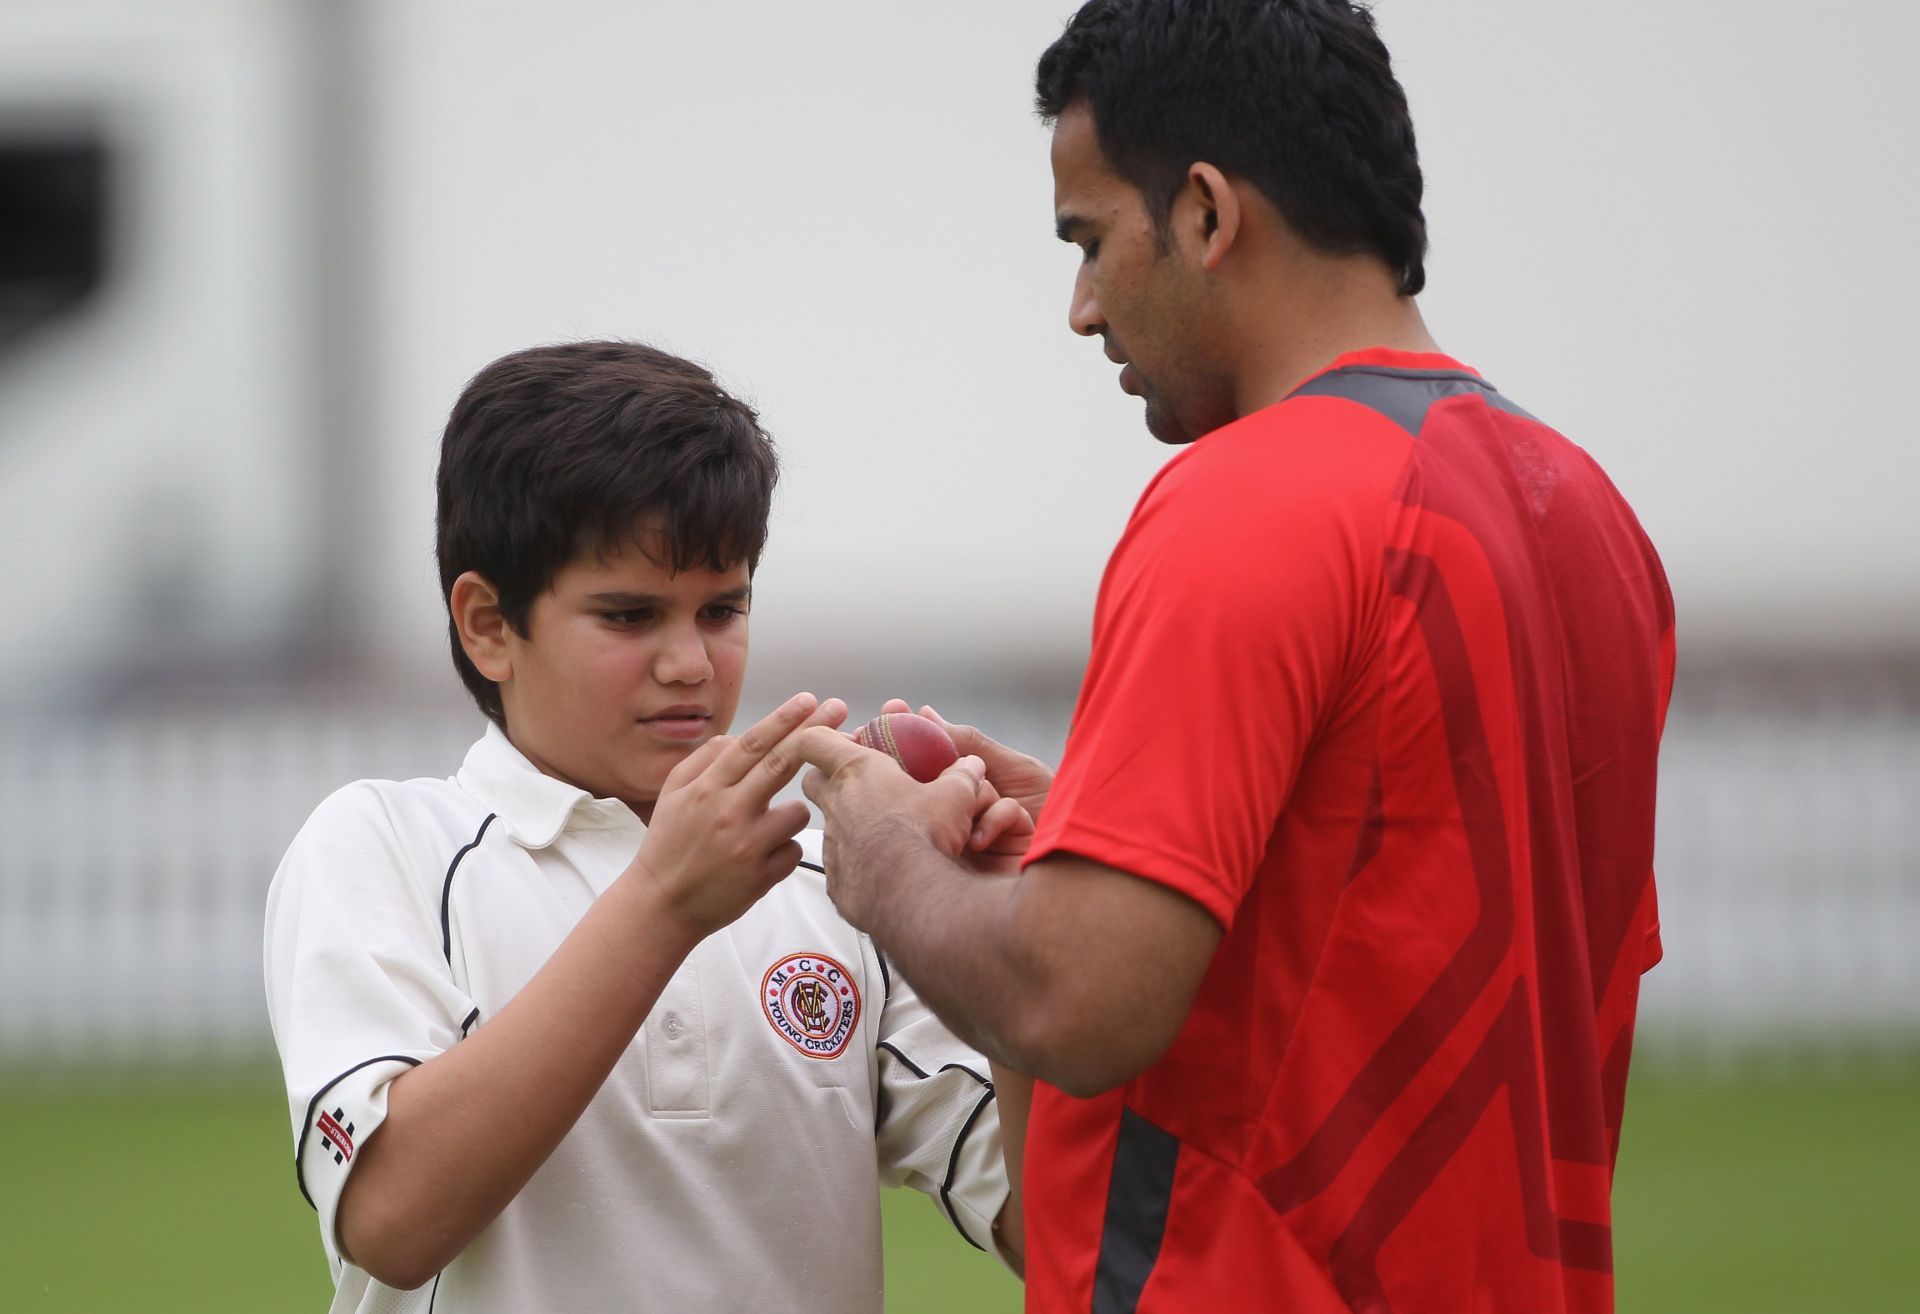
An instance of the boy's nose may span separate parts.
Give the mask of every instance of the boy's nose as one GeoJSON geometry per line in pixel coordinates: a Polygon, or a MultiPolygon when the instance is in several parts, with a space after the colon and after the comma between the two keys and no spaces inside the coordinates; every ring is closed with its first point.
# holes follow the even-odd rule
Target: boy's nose
{"type": "Polygon", "coordinates": [[[666,684],[698,684],[710,679],[713,670],[703,638],[695,632],[674,636],[662,649],[655,663],[656,678],[666,684]]]}

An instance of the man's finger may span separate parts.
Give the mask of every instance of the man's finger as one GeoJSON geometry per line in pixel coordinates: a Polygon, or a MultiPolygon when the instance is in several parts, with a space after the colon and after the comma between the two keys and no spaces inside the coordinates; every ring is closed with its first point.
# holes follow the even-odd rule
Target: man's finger
{"type": "Polygon", "coordinates": [[[911,713],[911,706],[904,699],[894,698],[886,701],[881,710],[882,714],[911,713]]]}
{"type": "Polygon", "coordinates": [[[816,804],[824,807],[821,796],[831,779],[827,773],[817,768],[810,768],[801,779],[802,790],[806,797],[816,804]]]}
{"type": "Polygon", "coordinates": [[[939,714],[930,704],[922,707],[920,715],[934,721],[946,731],[961,754],[979,754],[983,750],[996,745],[974,726],[951,723],[939,714]]]}
{"type": "Polygon", "coordinates": [[[964,807],[967,816],[970,820],[974,813],[975,800],[979,797],[979,788],[985,777],[985,765],[977,756],[968,755],[961,757],[925,787],[938,790],[950,796],[958,796],[957,806],[964,807]]]}
{"type": "Polygon", "coordinates": [[[791,742],[783,746],[795,754],[801,762],[814,767],[830,776],[873,751],[854,742],[846,736],[820,727],[806,729],[792,736],[791,742]]]}
{"type": "Polygon", "coordinates": [[[1035,828],[1031,818],[1015,799],[1001,799],[976,819],[968,847],[975,852],[991,852],[999,854],[1021,854],[1029,847],[1035,828]]]}

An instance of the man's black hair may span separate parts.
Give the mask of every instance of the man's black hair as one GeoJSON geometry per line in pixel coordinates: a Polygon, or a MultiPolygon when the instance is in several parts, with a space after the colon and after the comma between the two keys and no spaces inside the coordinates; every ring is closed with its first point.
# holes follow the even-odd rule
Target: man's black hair
{"type": "Polygon", "coordinates": [[[1257,187],[1306,243],[1333,254],[1375,253],[1397,272],[1402,295],[1416,295],[1425,284],[1426,227],[1421,208],[1423,185],[1407,103],[1368,9],[1342,0],[1087,0],[1037,64],[1037,108],[1049,123],[1083,100],[1091,111],[1101,149],[1116,172],[1139,190],[1164,234],[1173,201],[1192,163],[1206,162],[1257,187]]]}
{"type": "MultiPolygon", "coordinates": [[[[666,569],[756,567],[764,545],[779,465],[754,409],[725,391],[705,368],[637,342],[593,341],[530,348],[493,361],[470,381],[453,407],[442,440],[437,483],[436,549],[443,599],[463,572],[475,571],[493,585],[506,623],[525,636],[535,601],[567,563],[586,554],[635,546],[666,569]]],[[[492,720],[505,726],[500,692],[469,660],[449,616],[453,663],[472,697],[492,720]]]]}

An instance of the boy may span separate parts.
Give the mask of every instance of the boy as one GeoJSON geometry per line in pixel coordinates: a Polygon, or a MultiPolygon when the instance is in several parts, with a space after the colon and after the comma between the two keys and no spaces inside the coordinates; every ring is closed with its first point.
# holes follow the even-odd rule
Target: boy
{"type": "MultiPolygon", "coordinates": [[[[336,1288],[333,1310],[881,1310],[878,1185],[907,1182],[930,1194],[967,1240],[1017,1259],[1017,1204],[1010,1205],[989,1067],[948,1032],[828,901],[804,804],[770,805],[800,764],[787,738],[800,727],[841,723],[845,706],[800,694],[737,739],[725,737],[744,677],[751,578],[764,542],[777,462],[754,413],[695,365],[636,343],[582,343],[520,351],[488,366],[466,387],[445,429],[438,483],[437,550],[455,667],[491,724],[452,779],[353,783],[325,801],[295,840],[268,894],[266,995],[289,1091],[299,1187],[317,1210],[336,1288]]],[[[1008,803],[982,810],[984,845],[1031,829],[1022,812],[1008,803]]]]}

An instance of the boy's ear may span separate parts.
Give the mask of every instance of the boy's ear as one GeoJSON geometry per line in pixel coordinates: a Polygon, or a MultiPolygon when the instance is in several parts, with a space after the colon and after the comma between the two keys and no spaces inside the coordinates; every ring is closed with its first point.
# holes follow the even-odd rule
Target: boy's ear
{"type": "Polygon", "coordinates": [[[492,585],[475,571],[466,571],[455,580],[449,595],[449,611],[466,654],[482,676],[495,683],[503,683],[512,677],[512,663],[507,639],[509,627],[499,605],[498,596],[492,585]]]}

